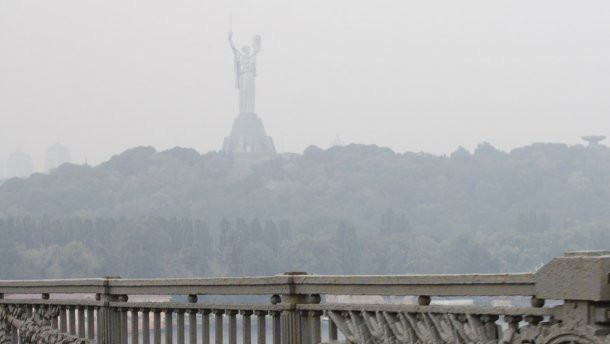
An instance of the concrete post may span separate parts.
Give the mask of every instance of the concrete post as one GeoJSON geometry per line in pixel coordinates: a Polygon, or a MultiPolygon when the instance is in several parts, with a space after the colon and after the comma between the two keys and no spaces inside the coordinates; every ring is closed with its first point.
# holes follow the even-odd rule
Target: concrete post
{"type": "Polygon", "coordinates": [[[110,302],[114,302],[119,301],[119,295],[112,295],[110,292],[109,281],[112,279],[117,279],[121,277],[106,277],[103,285],[104,291],[97,296],[102,303],[103,303],[98,310],[99,324],[98,342],[101,344],[113,344],[120,343],[120,329],[114,325],[119,323],[119,319],[120,313],[111,309],[110,302]]]}
{"type": "Polygon", "coordinates": [[[303,334],[302,317],[300,312],[293,308],[298,304],[306,303],[306,296],[293,294],[294,295],[282,295],[282,304],[288,305],[292,309],[282,312],[280,317],[281,331],[281,344],[299,344],[303,343],[303,334]]]}
{"type": "Polygon", "coordinates": [[[545,299],[564,300],[564,305],[556,316],[561,322],[561,326],[566,332],[583,337],[594,339],[603,334],[604,336],[610,333],[610,251],[583,251],[581,252],[567,252],[564,256],[555,258],[536,272],[536,294],[531,301],[533,307],[543,307],[545,299]]]}
{"type": "MultiPolygon", "coordinates": [[[[281,304],[288,306],[288,310],[282,312],[280,318],[281,344],[311,344],[312,338],[310,331],[311,328],[308,313],[302,313],[295,308],[299,304],[319,303],[320,299],[319,295],[307,295],[290,293],[281,296],[281,304]]],[[[283,274],[286,276],[307,275],[305,272],[288,272],[283,274]]],[[[288,282],[290,284],[295,284],[291,278],[288,282]]],[[[272,303],[275,303],[275,299],[275,294],[272,298],[272,303]]]]}

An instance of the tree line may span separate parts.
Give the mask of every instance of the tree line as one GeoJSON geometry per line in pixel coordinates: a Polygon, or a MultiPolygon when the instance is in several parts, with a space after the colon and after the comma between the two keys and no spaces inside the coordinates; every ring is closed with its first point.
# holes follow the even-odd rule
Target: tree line
{"type": "Polygon", "coordinates": [[[294,270],[338,274],[373,273],[441,273],[529,271],[567,250],[610,248],[610,149],[604,146],[590,147],[555,144],[534,144],[504,153],[485,142],[471,152],[461,147],[447,157],[414,152],[398,153],[377,146],[353,145],[323,149],[311,146],[302,154],[288,154],[255,163],[215,152],[202,154],[190,149],[177,148],[161,152],[148,147],[132,148],[95,167],[65,164],[47,174],[36,174],[26,179],[11,179],[0,185],[0,259],[0,278],[73,277],[111,275],[134,277],[245,275],[273,274],[294,270]]]}
{"type": "Polygon", "coordinates": [[[285,271],[303,271],[321,274],[381,274],[503,272],[533,271],[551,258],[567,250],[600,249],[610,247],[610,223],[591,223],[570,228],[548,229],[541,231],[525,231],[518,229],[491,234],[475,233],[456,233],[448,237],[413,233],[408,227],[395,227],[388,232],[388,222],[401,224],[402,215],[394,215],[394,220],[388,220],[393,211],[389,210],[379,218],[379,224],[374,233],[361,234],[347,222],[327,223],[324,230],[295,232],[287,220],[231,219],[223,218],[214,231],[202,220],[154,217],[128,218],[52,218],[12,217],[0,219],[0,279],[121,276],[125,278],[211,276],[246,276],[279,274],[285,271]]]}

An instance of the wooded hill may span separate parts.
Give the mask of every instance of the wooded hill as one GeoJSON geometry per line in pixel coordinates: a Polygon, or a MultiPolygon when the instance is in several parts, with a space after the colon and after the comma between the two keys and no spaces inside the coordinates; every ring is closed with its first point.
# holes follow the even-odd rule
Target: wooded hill
{"type": "MultiPolygon", "coordinates": [[[[278,239],[260,239],[260,244],[275,253],[276,263],[269,263],[267,272],[296,269],[332,273],[384,273],[485,271],[530,269],[564,250],[582,248],[606,248],[610,246],[610,150],[606,147],[567,146],[562,144],[535,144],[504,153],[484,142],[471,153],[461,148],[447,157],[420,153],[396,153],[389,149],[374,146],[352,145],[324,150],[311,146],[301,155],[291,154],[260,162],[246,162],[218,153],[199,154],[195,150],[178,148],[162,152],[146,147],[131,149],[95,167],[66,164],[48,174],[37,174],[27,179],[11,179],[0,185],[0,229],[5,228],[3,243],[19,221],[31,221],[34,232],[47,230],[43,222],[69,223],[76,220],[91,223],[111,221],[125,231],[148,224],[172,236],[172,220],[204,223],[214,250],[226,255],[226,247],[221,247],[222,223],[231,222],[234,235],[247,237],[244,231],[258,221],[264,229],[266,222],[283,223],[291,234],[278,230],[278,239]],[[311,258],[296,262],[281,255],[292,248],[311,258]],[[310,245],[310,253],[299,249],[297,245],[310,245]],[[336,245],[345,247],[331,253],[336,245]]],[[[251,271],[218,261],[204,269],[189,269],[189,264],[175,263],[194,274],[247,274],[251,271]]],[[[13,237],[24,250],[44,247],[29,239],[13,237]]],[[[76,235],[64,238],[58,245],[87,241],[76,235]]],[[[96,272],[110,272],[100,259],[96,272]]],[[[88,226],[103,235],[104,227],[88,226]]]]}
{"type": "Polygon", "coordinates": [[[405,217],[414,231],[439,234],[465,230],[495,231],[518,227],[537,230],[585,221],[608,220],[610,216],[610,149],[602,146],[595,149],[557,144],[536,144],[504,153],[487,144],[482,144],[472,153],[460,148],[448,157],[417,153],[398,154],[386,148],[358,145],[331,148],[326,150],[310,147],[301,155],[282,156],[247,167],[231,158],[218,153],[198,154],[195,150],[178,148],[162,152],[144,147],[129,150],[96,167],[65,164],[48,175],[37,174],[27,179],[12,179],[0,186],[0,215],[111,217],[148,215],[204,219],[216,224],[223,217],[290,219],[297,228],[313,228],[327,222],[346,221],[365,233],[377,227],[381,216],[390,210],[405,217]]]}

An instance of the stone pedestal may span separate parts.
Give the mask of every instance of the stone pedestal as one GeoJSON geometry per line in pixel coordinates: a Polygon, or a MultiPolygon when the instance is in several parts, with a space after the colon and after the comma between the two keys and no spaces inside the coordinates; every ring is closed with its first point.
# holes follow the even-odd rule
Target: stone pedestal
{"type": "Polygon", "coordinates": [[[272,138],[267,136],[261,119],[255,113],[242,113],[234,120],[230,136],[225,138],[222,151],[225,153],[235,155],[259,155],[266,156],[275,155],[276,153],[272,138]]]}

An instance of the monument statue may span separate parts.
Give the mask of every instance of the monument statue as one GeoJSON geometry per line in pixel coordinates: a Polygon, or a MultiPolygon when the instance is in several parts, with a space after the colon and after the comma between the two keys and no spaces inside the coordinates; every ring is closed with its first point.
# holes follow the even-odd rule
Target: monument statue
{"type": "Polygon", "coordinates": [[[261,48],[261,37],[258,35],[253,36],[251,46],[245,46],[240,49],[236,48],[232,33],[229,33],[229,43],[234,55],[235,84],[238,91],[239,109],[239,113],[233,124],[230,136],[226,137],[223,144],[223,152],[230,154],[239,156],[260,157],[268,157],[276,154],[275,148],[271,137],[267,136],[262,121],[255,112],[255,85],[257,56],[261,48]]]}
{"type": "Polygon", "coordinates": [[[234,65],[236,81],[236,87],[239,91],[239,109],[240,113],[254,113],[255,97],[256,60],[257,56],[260,51],[261,45],[261,38],[258,34],[253,36],[252,49],[250,46],[244,45],[241,50],[237,49],[232,38],[232,31],[229,35],[229,42],[234,54],[234,65]]]}

